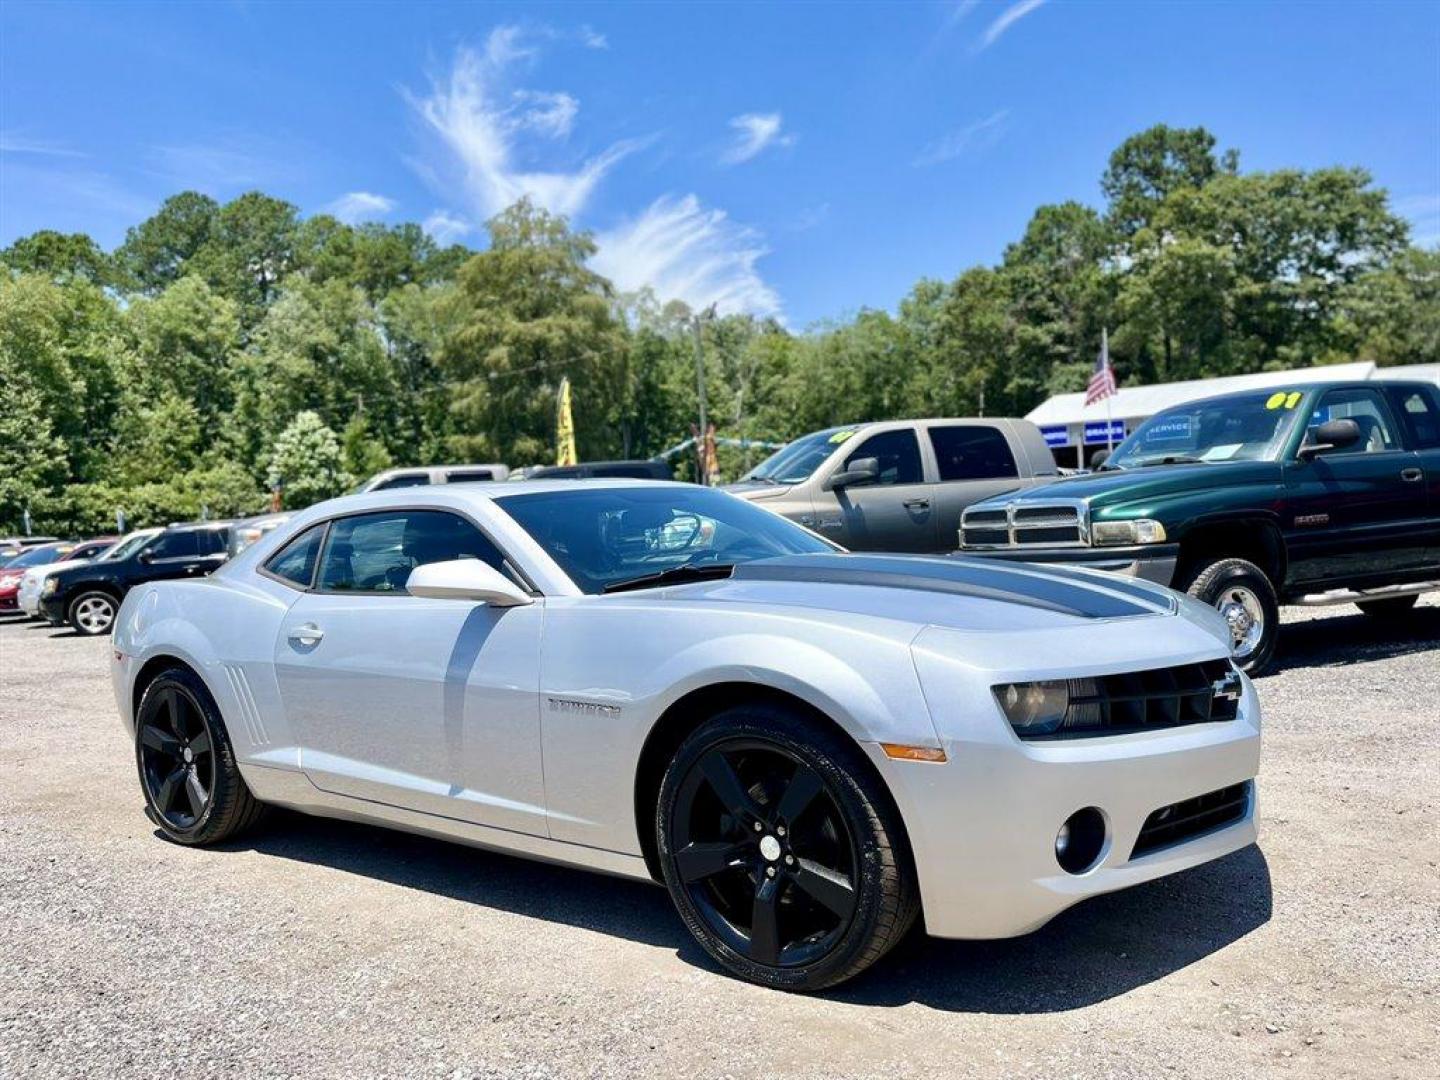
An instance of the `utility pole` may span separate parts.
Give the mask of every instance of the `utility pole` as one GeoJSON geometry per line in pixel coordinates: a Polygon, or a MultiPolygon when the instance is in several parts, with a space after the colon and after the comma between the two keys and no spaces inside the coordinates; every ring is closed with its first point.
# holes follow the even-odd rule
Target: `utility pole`
{"type": "Polygon", "coordinates": [[[708,486],[710,481],[706,451],[706,442],[708,429],[706,385],[704,370],[704,355],[702,333],[703,322],[715,317],[715,307],[713,303],[709,308],[693,316],[691,322],[694,340],[699,416],[698,441],[699,482],[703,486],[708,486]]]}

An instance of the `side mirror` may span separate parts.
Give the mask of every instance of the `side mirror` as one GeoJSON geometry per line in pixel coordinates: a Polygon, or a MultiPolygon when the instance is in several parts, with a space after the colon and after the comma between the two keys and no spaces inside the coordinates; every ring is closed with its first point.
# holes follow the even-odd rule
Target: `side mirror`
{"type": "Polygon", "coordinates": [[[856,484],[866,483],[875,480],[879,475],[879,464],[876,457],[853,459],[848,469],[833,473],[823,484],[824,490],[833,490],[856,484]]]}
{"type": "Polygon", "coordinates": [[[1091,456],[1089,462],[1091,469],[1097,470],[1104,466],[1110,456],[1110,450],[1101,449],[1094,452],[1091,456]]]}
{"type": "Polygon", "coordinates": [[[156,561],[156,556],[151,552],[141,552],[137,557],[137,561],[146,565],[150,565],[156,561]]]}
{"type": "Polygon", "coordinates": [[[453,599],[477,602],[496,607],[510,607],[531,604],[533,599],[509,578],[488,564],[478,559],[461,559],[421,565],[411,571],[406,584],[409,595],[438,599],[453,599]]]}
{"type": "Polygon", "coordinates": [[[1338,419],[1322,423],[1315,429],[1313,442],[1308,442],[1300,448],[1299,455],[1302,460],[1309,460],[1327,451],[1347,448],[1357,443],[1361,437],[1359,426],[1354,419],[1338,419]]]}

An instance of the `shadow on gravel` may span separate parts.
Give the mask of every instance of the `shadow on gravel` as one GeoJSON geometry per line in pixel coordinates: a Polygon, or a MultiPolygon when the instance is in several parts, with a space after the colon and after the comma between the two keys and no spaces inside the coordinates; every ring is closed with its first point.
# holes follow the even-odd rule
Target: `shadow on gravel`
{"type": "Polygon", "coordinates": [[[1340,666],[1392,658],[1440,648],[1440,607],[1426,606],[1414,610],[1406,615],[1387,619],[1365,615],[1359,612],[1284,624],[1281,630],[1275,661],[1261,678],[1289,670],[1340,666]]]}
{"type": "MultiPolygon", "coordinates": [[[[1272,897],[1268,865],[1254,846],[1215,862],[1175,876],[1083,902],[1027,937],[993,942],[948,942],[915,933],[866,975],[824,996],[853,1004],[895,1006],[915,1001],[941,1010],[999,1014],[1059,1012],[1106,1000],[1179,970],[1242,937],[1271,918],[1272,897]]],[[[282,813],[249,842],[235,847],[329,867],[471,903],[671,949],[685,962],[714,971],[719,970],[686,933],[665,892],[658,887],[544,864],[370,826],[282,813]]]]}
{"type": "Polygon", "coordinates": [[[1269,921],[1273,909],[1269,866],[1258,847],[1252,847],[1180,874],[1084,901],[1026,937],[994,941],[949,941],[913,934],[870,972],[826,995],[836,1000],[865,1005],[895,1006],[916,1002],[939,1010],[995,1014],[1057,1013],[1105,1001],[1184,968],[1234,942],[1269,921]]]}

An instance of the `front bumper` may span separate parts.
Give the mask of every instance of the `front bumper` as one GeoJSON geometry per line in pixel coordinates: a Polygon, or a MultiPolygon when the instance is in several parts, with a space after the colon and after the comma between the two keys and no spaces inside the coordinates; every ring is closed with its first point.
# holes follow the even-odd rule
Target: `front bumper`
{"type": "Polygon", "coordinates": [[[39,616],[54,625],[63,625],[67,619],[63,599],[58,594],[41,598],[38,603],[38,612],[39,616]]]}
{"type": "Polygon", "coordinates": [[[1039,545],[997,549],[961,548],[959,553],[968,556],[1034,563],[1078,566],[1112,572],[1140,578],[1168,587],[1172,584],[1179,555],[1179,544],[1168,543],[1117,547],[1047,547],[1039,545]]]}
{"type": "Polygon", "coordinates": [[[1194,867],[1250,845],[1257,838],[1255,785],[1260,753],[1259,707],[1248,679],[1237,719],[1143,733],[1053,742],[946,742],[946,764],[881,762],[906,822],[919,878],[927,932],[942,938],[1000,938],[1029,933],[1081,900],[1194,867]],[[1238,820],[1132,859],[1132,852],[1146,818],[1160,808],[1250,780],[1250,800],[1238,820]],[[1085,873],[1067,873],[1057,863],[1054,844],[1062,822],[1086,806],[1100,809],[1107,831],[1099,857],[1085,873]]]}

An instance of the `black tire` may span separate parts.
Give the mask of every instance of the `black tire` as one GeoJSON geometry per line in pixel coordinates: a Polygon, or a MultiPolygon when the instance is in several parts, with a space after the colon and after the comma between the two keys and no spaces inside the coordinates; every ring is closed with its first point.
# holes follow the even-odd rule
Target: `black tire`
{"type": "Polygon", "coordinates": [[[919,903],[907,841],[897,811],[854,745],[787,709],[759,704],[730,707],[703,724],[682,743],[663,776],[654,825],[664,881],[687,928],[709,955],[730,972],[763,986],[792,991],[814,991],[841,983],[868,968],[905,936],[918,915],[919,903]],[[717,831],[710,841],[704,829],[712,824],[717,831]],[[760,931],[762,910],[771,912],[760,931]]]}
{"type": "Polygon", "coordinates": [[[1419,599],[1418,595],[1413,595],[1357,602],[1356,607],[1367,616],[1386,619],[1405,617],[1413,611],[1419,599]]]}
{"type": "Polygon", "coordinates": [[[188,668],[176,667],[162,672],[147,686],[136,715],[135,754],[147,814],[170,840],[184,845],[201,846],[224,842],[257,823],[267,808],[253,797],[237,767],[234,752],[219,710],[201,679],[188,668]]]}
{"type": "Polygon", "coordinates": [[[1232,659],[1241,670],[1254,675],[1264,669],[1273,657],[1278,639],[1280,620],[1278,600],[1273,584],[1258,566],[1240,558],[1226,558],[1194,567],[1183,587],[1188,594],[1220,610],[1226,617],[1232,628],[1232,659]]]}
{"type": "Polygon", "coordinates": [[[111,633],[121,603],[112,593],[96,589],[83,592],[73,599],[67,608],[67,621],[77,634],[84,636],[99,636],[111,633]]]}

